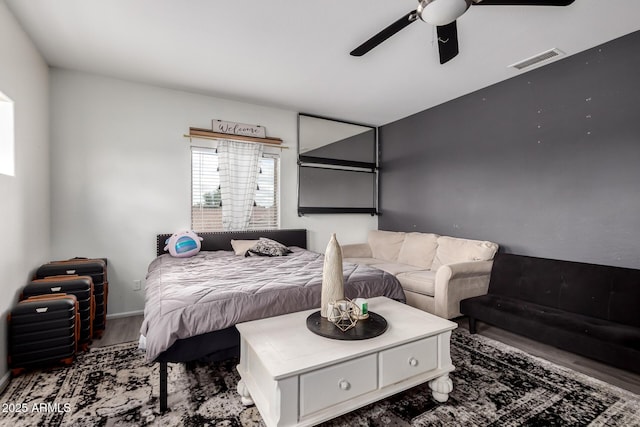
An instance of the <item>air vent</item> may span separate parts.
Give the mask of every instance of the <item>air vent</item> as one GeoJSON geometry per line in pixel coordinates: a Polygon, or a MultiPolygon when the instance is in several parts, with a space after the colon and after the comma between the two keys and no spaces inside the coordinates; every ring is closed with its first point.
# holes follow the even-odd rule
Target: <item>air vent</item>
{"type": "Polygon", "coordinates": [[[513,64],[509,66],[520,70],[524,69],[548,60],[550,59],[565,54],[560,49],[554,48],[536,55],[534,56],[513,64]]]}

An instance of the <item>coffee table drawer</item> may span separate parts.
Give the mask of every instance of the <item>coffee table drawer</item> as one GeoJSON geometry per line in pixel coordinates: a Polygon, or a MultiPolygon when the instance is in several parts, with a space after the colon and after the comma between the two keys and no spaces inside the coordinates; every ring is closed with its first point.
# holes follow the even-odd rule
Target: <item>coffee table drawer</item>
{"type": "Polygon", "coordinates": [[[431,370],[437,368],[437,337],[431,337],[380,352],[380,386],[384,387],[431,370]]]}
{"type": "Polygon", "coordinates": [[[330,406],[350,399],[357,396],[377,389],[377,354],[367,356],[317,370],[300,376],[300,416],[304,416],[330,406]]]}

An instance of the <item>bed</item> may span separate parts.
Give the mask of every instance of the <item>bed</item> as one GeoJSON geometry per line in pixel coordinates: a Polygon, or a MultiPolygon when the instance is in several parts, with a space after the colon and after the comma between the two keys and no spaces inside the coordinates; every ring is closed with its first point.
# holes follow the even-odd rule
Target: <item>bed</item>
{"type": "MultiPolygon", "coordinates": [[[[198,233],[203,239],[201,252],[192,258],[174,258],[164,252],[164,242],[171,234],[157,235],[157,258],[150,264],[146,285],[145,318],[140,332],[146,337],[146,360],[160,363],[160,408],[163,412],[167,407],[167,362],[215,361],[239,356],[239,335],[234,325],[241,322],[319,307],[321,288],[323,255],[306,250],[306,230],[287,230],[198,233]],[[256,240],[261,237],[273,239],[291,248],[292,253],[281,257],[246,257],[233,253],[231,240],[256,240]]],[[[404,302],[404,293],[396,278],[392,275],[368,266],[345,263],[345,296],[351,298],[359,296],[369,298],[382,295],[404,302]]]]}

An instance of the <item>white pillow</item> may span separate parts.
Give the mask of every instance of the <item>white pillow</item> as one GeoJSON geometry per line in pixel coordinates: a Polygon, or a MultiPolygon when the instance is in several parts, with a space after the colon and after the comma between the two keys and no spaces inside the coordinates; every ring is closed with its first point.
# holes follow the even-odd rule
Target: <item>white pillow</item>
{"type": "Polygon", "coordinates": [[[244,256],[248,250],[252,248],[259,240],[231,240],[231,244],[233,249],[235,253],[235,255],[242,255],[244,256]]]}

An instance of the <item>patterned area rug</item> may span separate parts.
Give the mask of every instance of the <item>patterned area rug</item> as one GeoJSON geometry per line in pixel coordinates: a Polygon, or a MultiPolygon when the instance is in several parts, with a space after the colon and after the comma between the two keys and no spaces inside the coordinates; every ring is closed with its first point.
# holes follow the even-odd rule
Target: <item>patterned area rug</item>
{"type": "MultiPolygon", "coordinates": [[[[452,336],[451,352],[456,371],[451,374],[455,388],[446,404],[435,403],[426,385],[417,387],[328,422],[324,426],[565,426],[640,426],[640,397],[568,369],[557,366],[482,336],[471,336],[464,330],[455,330],[452,336]]],[[[12,380],[0,399],[1,406],[0,425],[23,426],[256,426],[263,425],[256,407],[243,407],[235,390],[238,377],[233,360],[215,364],[169,364],[169,403],[171,410],[161,416],[158,411],[158,365],[147,365],[135,342],[103,348],[97,348],[79,356],[78,361],[69,368],[26,374],[12,380]]]]}

